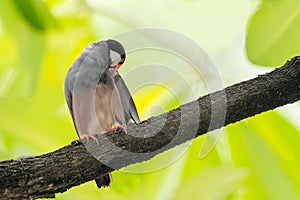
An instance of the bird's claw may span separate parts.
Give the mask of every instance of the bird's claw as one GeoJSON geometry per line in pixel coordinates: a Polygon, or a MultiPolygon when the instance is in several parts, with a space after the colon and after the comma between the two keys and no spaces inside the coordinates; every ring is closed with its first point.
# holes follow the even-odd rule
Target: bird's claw
{"type": "Polygon", "coordinates": [[[123,125],[118,125],[110,129],[110,131],[117,131],[121,129],[122,130],[126,133],[124,134],[127,134],[127,130],[125,129],[127,129],[126,125],[122,124],[123,125]]]}
{"type": "Polygon", "coordinates": [[[92,139],[98,144],[98,141],[96,137],[96,133],[92,133],[94,134],[85,134],[80,138],[82,139],[86,138],[89,142],[90,137],[92,139]]]}

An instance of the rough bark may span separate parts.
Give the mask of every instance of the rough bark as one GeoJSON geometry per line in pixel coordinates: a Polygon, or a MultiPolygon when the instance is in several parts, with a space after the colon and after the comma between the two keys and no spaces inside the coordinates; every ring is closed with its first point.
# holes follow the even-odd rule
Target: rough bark
{"type": "Polygon", "coordinates": [[[73,141],[73,143],[55,151],[40,156],[18,159],[20,160],[9,160],[0,162],[0,199],[30,199],[54,197],[56,193],[63,192],[72,187],[94,179],[102,174],[136,163],[147,160],[164,151],[184,143],[208,132],[263,112],[274,109],[280,106],[295,102],[300,99],[300,57],[295,57],[282,67],[278,68],[271,72],[257,77],[253,79],[230,86],[221,91],[215,92],[204,96],[195,101],[191,102],[171,111],[144,121],[138,125],[130,125],[127,130],[128,134],[116,134],[112,132],[97,136],[98,143],[92,140],[73,141]]]}

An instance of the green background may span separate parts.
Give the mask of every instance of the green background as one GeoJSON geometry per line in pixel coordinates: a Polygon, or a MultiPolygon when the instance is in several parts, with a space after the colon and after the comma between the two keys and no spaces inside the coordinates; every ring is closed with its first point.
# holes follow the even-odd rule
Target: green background
{"type": "MultiPolygon", "coordinates": [[[[172,30],[189,37],[201,46],[212,59],[225,86],[233,84],[272,70],[274,66],[281,66],[287,60],[300,53],[300,40],[298,35],[300,30],[300,4],[298,0],[267,0],[263,1],[253,0],[159,0],[145,1],[129,0],[97,1],[47,0],[43,1],[33,0],[2,0],[0,10],[0,158],[2,160],[38,155],[52,151],[71,143],[77,137],[64,100],[63,87],[64,78],[68,69],[84,48],[92,42],[106,39],[135,28],[152,27],[172,30]]],[[[113,172],[113,181],[110,188],[98,190],[94,182],[89,182],[73,188],[62,194],[57,194],[56,199],[66,200],[93,199],[155,199],[159,200],[178,199],[300,199],[299,157],[300,153],[299,143],[300,139],[300,105],[296,103],[252,117],[222,129],[222,134],[217,144],[207,156],[200,158],[199,153],[205,137],[196,138],[185,153],[175,162],[163,168],[145,173],[130,173],[122,171],[113,172]]],[[[143,120],[181,105],[164,87],[146,86],[133,94],[138,110],[143,120]],[[162,105],[157,110],[156,105],[162,105]]],[[[173,77],[165,76],[162,84],[176,89],[180,98],[186,103],[196,98],[173,77]]],[[[192,76],[191,83],[198,97],[208,92],[203,87],[202,79],[192,76]]],[[[124,80],[134,86],[144,80],[142,75],[132,80],[124,80]]],[[[149,168],[161,161],[159,157],[142,164],[149,168]]],[[[126,63],[119,73],[126,74],[133,67],[126,63]]],[[[146,75],[149,79],[156,79],[158,71],[146,75]]],[[[182,67],[179,72],[188,75],[193,72],[182,67]]],[[[137,62],[144,63],[142,57],[137,62]]]]}

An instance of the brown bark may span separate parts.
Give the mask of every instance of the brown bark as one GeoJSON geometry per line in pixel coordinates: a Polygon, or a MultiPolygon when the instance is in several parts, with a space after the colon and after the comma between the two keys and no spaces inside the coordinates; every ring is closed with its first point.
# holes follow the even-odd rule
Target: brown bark
{"type": "Polygon", "coordinates": [[[71,144],[52,152],[40,156],[18,159],[20,160],[9,160],[0,162],[0,199],[30,199],[54,197],[56,193],[63,192],[72,187],[94,179],[108,172],[122,168],[131,164],[141,162],[149,159],[160,153],[208,132],[266,111],[274,109],[280,106],[295,102],[300,99],[300,57],[296,57],[281,67],[276,69],[269,73],[257,77],[253,79],[230,86],[221,91],[215,92],[202,97],[197,100],[179,107],[171,111],[144,121],[137,125],[130,125],[127,130],[128,134],[116,134],[112,132],[97,136],[98,144],[92,140],[75,141],[71,144]],[[99,162],[94,158],[96,157],[102,162],[99,162]]]}

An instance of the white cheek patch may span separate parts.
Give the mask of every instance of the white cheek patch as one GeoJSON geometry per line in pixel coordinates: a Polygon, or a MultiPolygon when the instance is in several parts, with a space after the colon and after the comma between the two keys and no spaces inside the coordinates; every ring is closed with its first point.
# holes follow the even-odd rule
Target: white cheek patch
{"type": "Polygon", "coordinates": [[[119,63],[121,59],[120,55],[116,52],[112,50],[110,50],[110,57],[112,64],[111,62],[110,66],[114,66],[118,64],[119,63]]]}

